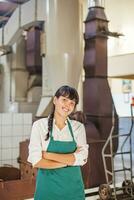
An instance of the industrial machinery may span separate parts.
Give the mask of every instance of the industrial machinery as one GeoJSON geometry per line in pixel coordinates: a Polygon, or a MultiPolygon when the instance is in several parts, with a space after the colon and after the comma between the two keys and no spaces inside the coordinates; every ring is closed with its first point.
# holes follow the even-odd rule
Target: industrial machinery
{"type": "Polygon", "coordinates": [[[18,161],[20,165],[19,169],[12,166],[6,165],[5,165],[2,167],[0,167],[0,200],[22,200],[30,198],[33,198],[35,187],[35,179],[37,170],[32,167],[27,161],[28,152],[28,148],[29,140],[25,140],[27,141],[20,142],[20,155],[18,159],[18,161]]]}
{"type": "MultiPolygon", "coordinates": [[[[125,200],[129,200],[134,199],[134,185],[133,178],[134,178],[132,166],[132,134],[134,123],[134,118],[133,114],[134,110],[134,103],[132,103],[130,108],[131,112],[131,124],[129,132],[124,134],[113,135],[114,125],[112,126],[110,134],[106,141],[102,150],[102,155],[105,172],[106,180],[106,184],[101,184],[99,188],[99,192],[100,200],[120,200],[118,199],[125,200]],[[113,143],[116,138],[120,139],[121,138],[122,139],[122,143],[117,152],[114,153],[113,144],[113,143]],[[120,156],[121,160],[120,166],[121,164],[122,168],[115,169],[114,160],[116,156],[120,156]],[[121,185],[117,184],[116,180],[116,176],[118,172],[119,173],[122,172],[123,177],[123,181],[121,185]],[[113,164],[111,169],[112,170],[108,169],[107,164],[109,161],[113,164]],[[125,162],[125,158],[127,155],[128,159],[127,163],[125,162]],[[127,145],[127,151],[126,148],[126,143],[127,145]]],[[[118,158],[118,162],[120,161],[118,158]]]]}

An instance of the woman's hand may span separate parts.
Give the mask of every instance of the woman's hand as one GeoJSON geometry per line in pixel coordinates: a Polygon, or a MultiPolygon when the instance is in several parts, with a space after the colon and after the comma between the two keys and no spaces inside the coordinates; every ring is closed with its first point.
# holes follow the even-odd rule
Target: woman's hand
{"type": "Polygon", "coordinates": [[[77,148],[74,153],[79,153],[80,152],[82,147],[81,146],[77,146],[77,148]]]}
{"type": "Polygon", "coordinates": [[[46,151],[42,151],[42,157],[43,159],[47,159],[47,152],[46,151]]]}

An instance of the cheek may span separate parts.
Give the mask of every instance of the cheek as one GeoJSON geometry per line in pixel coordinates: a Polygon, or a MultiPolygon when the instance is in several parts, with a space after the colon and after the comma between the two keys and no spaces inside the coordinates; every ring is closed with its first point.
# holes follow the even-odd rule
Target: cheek
{"type": "Polygon", "coordinates": [[[71,105],[70,107],[71,113],[73,111],[75,106],[73,105],[71,105]]]}
{"type": "Polygon", "coordinates": [[[57,105],[57,109],[61,109],[63,106],[63,105],[60,101],[57,105]]]}

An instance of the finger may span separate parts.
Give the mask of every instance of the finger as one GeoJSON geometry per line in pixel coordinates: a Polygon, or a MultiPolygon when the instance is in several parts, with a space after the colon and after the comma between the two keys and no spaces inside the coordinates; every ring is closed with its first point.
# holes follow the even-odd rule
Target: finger
{"type": "Polygon", "coordinates": [[[81,151],[82,149],[82,147],[78,147],[77,150],[81,151]]]}

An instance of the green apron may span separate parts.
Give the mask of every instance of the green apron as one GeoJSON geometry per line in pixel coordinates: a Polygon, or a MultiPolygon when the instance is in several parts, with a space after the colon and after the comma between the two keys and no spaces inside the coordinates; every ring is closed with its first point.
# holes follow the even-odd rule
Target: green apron
{"type": "MultiPolygon", "coordinates": [[[[85,200],[84,187],[81,172],[80,166],[69,166],[65,167],[56,169],[38,169],[38,172],[36,182],[36,189],[34,197],[34,200],[85,200]]],[[[65,154],[66,153],[73,153],[76,149],[76,143],[74,139],[72,128],[70,123],[67,121],[71,136],[72,136],[73,140],[74,141],[56,141],[53,139],[52,132],[52,130],[50,134],[50,141],[47,150],[47,152],[61,153],[65,154]]]]}

